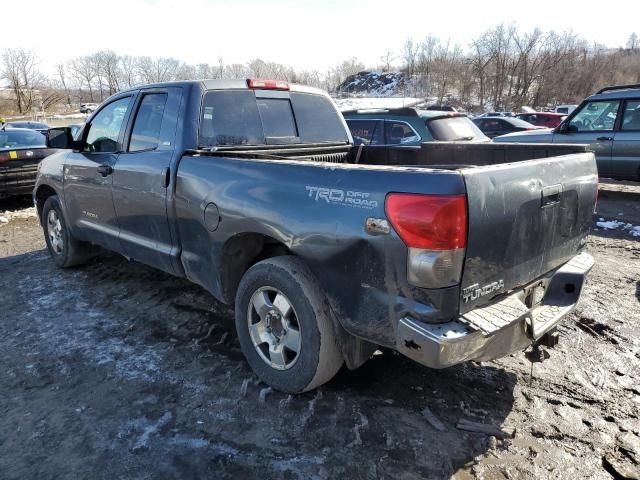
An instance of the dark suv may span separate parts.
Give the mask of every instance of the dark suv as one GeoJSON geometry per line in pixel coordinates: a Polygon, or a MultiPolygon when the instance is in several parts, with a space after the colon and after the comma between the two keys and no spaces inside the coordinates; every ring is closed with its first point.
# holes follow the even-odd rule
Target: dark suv
{"type": "Polygon", "coordinates": [[[562,124],[553,130],[525,132],[497,137],[494,142],[528,142],[569,143],[589,144],[595,153],[600,176],[621,179],[640,180],[640,84],[606,87],[589,97],[564,120],[562,124]]]}
{"type": "Polygon", "coordinates": [[[398,108],[394,109],[372,109],[345,111],[342,112],[353,137],[355,145],[399,145],[412,146],[419,145],[424,142],[439,141],[485,141],[489,140],[474,124],[465,114],[456,112],[425,110],[413,108],[398,108]]]}

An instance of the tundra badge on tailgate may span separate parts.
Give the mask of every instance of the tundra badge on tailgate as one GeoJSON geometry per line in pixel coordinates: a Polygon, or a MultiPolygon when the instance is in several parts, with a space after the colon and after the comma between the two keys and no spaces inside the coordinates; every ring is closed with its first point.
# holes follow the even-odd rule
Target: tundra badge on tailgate
{"type": "Polygon", "coordinates": [[[486,296],[496,291],[498,291],[504,288],[504,280],[500,278],[500,280],[493,282],[482,287],[477,283],[463,289],[462,293],[463,299],[465,303],[476,300],[481,297],[486,296]]]}

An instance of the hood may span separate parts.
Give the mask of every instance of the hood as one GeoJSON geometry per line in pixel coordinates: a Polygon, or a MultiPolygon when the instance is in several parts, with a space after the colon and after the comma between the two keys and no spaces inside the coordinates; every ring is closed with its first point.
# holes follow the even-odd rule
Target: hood
{"type": "Polygon", "coordinates": [[[532,142],[551,143],[553,138],[554,132],[552,129],[542,128],[543,129],[538,129],[512,133],[493,138],[494,142],[524,142],[522,143],[532,142]]]}

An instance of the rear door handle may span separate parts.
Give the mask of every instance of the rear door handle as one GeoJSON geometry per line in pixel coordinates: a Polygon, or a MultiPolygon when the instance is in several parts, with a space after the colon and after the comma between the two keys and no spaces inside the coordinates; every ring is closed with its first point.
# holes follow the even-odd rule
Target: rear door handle
{"type": "Polygon", "coordinates": [[[603,137],[599,137],[595,139],[598,141],[610,141],[614,139],[611,137],[601,136],[603,137]]]}
{"type": "Polygon", "coordinates": [[[161,176],[161,183],[162,187],[167,188],[170,182],[170,168],[166,167],[162,169],[161,176]]]}
{"type": "Polygon", "coordinates": [[[113,173],[113,168],[109,165],[103,164],[97,167],[97,172],[104,177],[105,177],[113,173]]]}

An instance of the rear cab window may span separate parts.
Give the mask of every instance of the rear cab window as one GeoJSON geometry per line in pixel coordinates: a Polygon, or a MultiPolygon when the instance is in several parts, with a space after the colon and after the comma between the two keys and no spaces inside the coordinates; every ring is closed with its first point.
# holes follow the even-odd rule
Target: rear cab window
{"type": "Polygon", "coordinates": [[[199,137],[199,145],[204,148],[215,146],[246,146],[272,144],[336,143],[348,143],[349,139],[341,117],[328,99],[321,95],[298,92],[278,92],[258,90],[212,90],[205,93],[203,101],[199,137]]]}

